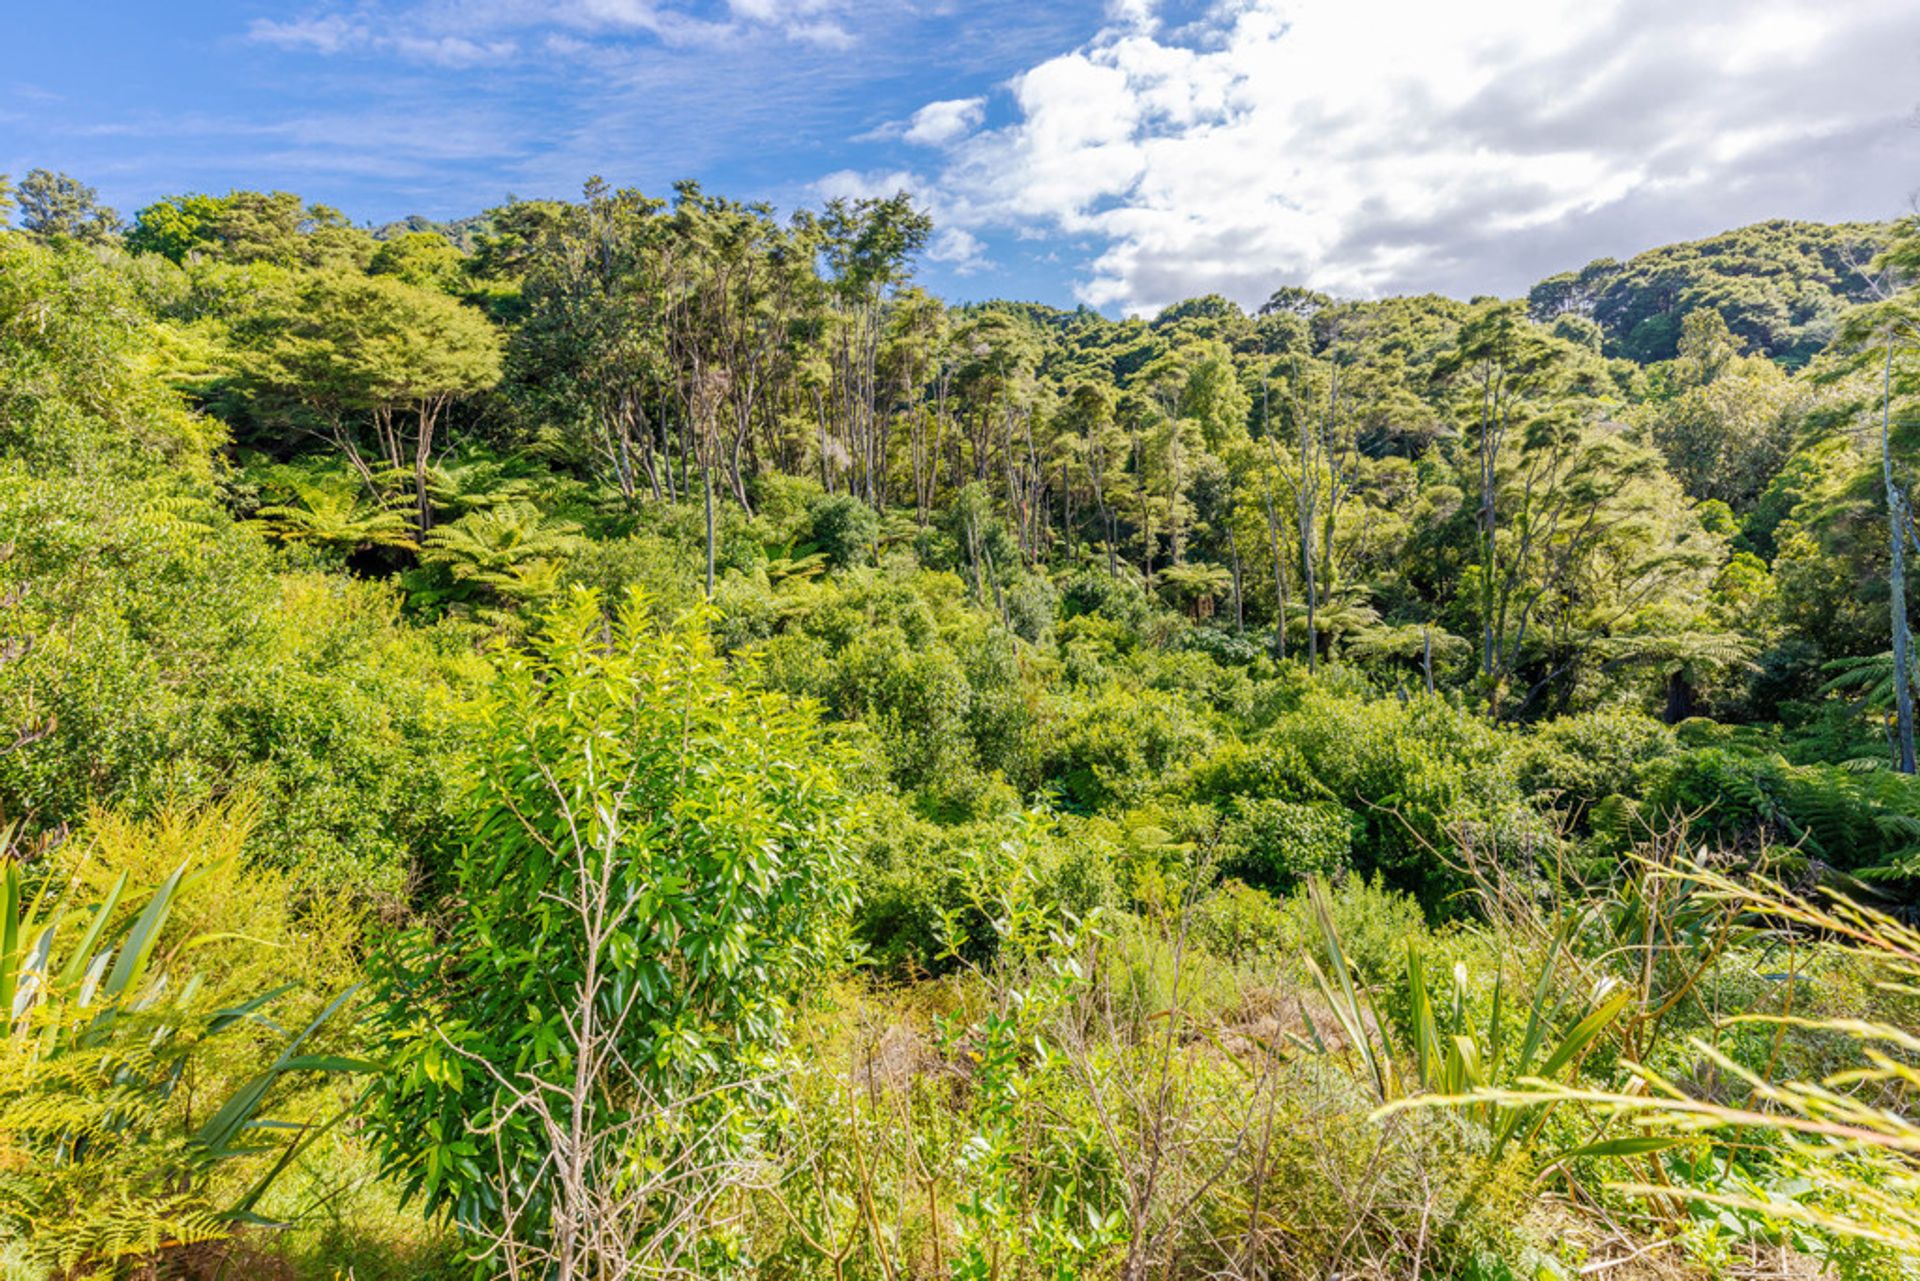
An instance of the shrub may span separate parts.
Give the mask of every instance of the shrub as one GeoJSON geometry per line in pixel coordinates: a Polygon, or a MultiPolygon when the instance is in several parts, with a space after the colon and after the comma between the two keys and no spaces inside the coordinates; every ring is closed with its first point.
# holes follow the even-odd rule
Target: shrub
{"type": "Polygon", "coordinates": [[[67,478],[30,477],[0,466],[0,542],[14,549],[0,566],[0,597],[16,601],[4,614],[8,634],[28,638],[15,662],[0,662],[0,720],[9,736],[31,725],[45,731],[30,751],[0,754],[0,813],[34,815],[38,822],[79,824],[91,803],[147,815],[173,799],[192,801],[244,784],[262,804],[250,856],[286,869],[296,864],[371,894],[398,894],[412,855],[432,852],[445,825],[454,734],[445,714],[455,692],[484,669],[452,631],[408,628],[389,586],[320,573],[288,572],[256,536],[237,527],[212,504],[163,497],[156,484],[109,493],[67,478]]]}
{"type": "Polygon", "coordinates": [[[1202,755],[1212,745],[1212,734],[1179,697],[1155,691],[1135,691],[1109,685],[1072,709],[1041,746],[1043,776],[1058,782],[1068,803],[1089,811],[1137,799],[1165,782],[1167,773],[1202,755]]]}
{"type": "Polygon", "coordinates": [[[596,596],[582,592],[546,620],[534,652],[511,656],[477,709],[470,838],[454,871],[454,908],[439,930],[413,930],[375,957],[380,1046],[390,1065],[376,1096],[371,1127],[404,1185],[484,1240],[494,1233],[523,1261],[587,1247],[594,1233],[637,1234],[675,1197],[697,1239],[707,1185],[644,1182],[706,1165],[747,1123],[762,1092],[754,1086],[784,1042],[791,1009],[840,957],[850,889],[844,810],[811,714],[773,693],[753,692],[731,681],[698,622],[663,630],[649,621],[649,603],[636,592],[607,628],[596,596]]]}
{"type": "Polygon", "coordinates": [[[1344,807],[1326,802],[1296,802],[1267,797],[1238,797],[1220,835],[1221,867],[1260,889],[1286,890],[1308,875],[1340,873],[1350,865],[1354,827],[1344,807]]]}
{"type": "Polygon", "coordinates": [[[843,494],[827,497],[812,506],[810,514],[810,540],[834,567],[843,569],[870,563],[881,528],[880,516],[870,505],[855,497],[843,494]]]}
{"type": "Polygon", "coordinates": [[[173,811],[146,825],[102,814],[76,843],[82,854],[35,892],[9,844],[0,881],[0,1009],[7,1013],[0,1035],[0,1232],[27,1260],[72,1276],[114,1273],[182,1246],[219,1240],[248,1219],[273,1181],[323,1127],[266,1120],[261,1113],[269,1098],[284,1101],[286,1079],[304,1072],[352,1070],[362,1065],[341,1057],[304,1053],[345,998],[311,1006],[285,977],[313,975],[333,987],[350,968],[328,947],[340,937],[318,918],[292,925],[285,881],[270,873],[247,873],[239,862],[251,812],[239,807],[190,816],[173,811]]]}
{"type": "Polygon", "coordinates": [[[1625,709],[1609,708],[1556,719],[1537,727],[1525,746],[1521,768],[1522,785],[1535,795],[1550,794],[1577,817],[1609,795],[1632,795],[1647,763],[1672,753],[1677,747],[1674,731],[1648,715],[1625,709]]]}
{"type": "Polygon", "coordinates": [[[1331,801],[1346,808],[1354,818],[1353,868],[1364,876],[1382,873],[1389,885],[1412,894],[1434,914],[1460,911],[1454,897],[1465,883],[1437,852],[1450,849],[1460,837],[1503,850],[1547,840],[1551,833],[1525,802],[1518,781],[1514,738],[1439,698],[1417,697],[1406,703],[1310,692],[1246,752],[1200,769],[1197,781],[1207,792],[1242,792],[1297,801],[1331,801]]]}

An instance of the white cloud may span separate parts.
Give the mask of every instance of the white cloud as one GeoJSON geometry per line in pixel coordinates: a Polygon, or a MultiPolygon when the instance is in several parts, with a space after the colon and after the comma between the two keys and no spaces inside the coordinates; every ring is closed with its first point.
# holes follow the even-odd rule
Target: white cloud
{"type": "Polygon", "coordinates": [[[504,61],[518,53],[518,43],[509,38],[475,39],[461,34],[404,28],[384,29],[365,19],[333,14],[284,21],[256,20],[249,29],[250,39],[284,48],[327,54],[354,52],[386,52],[414,61],[450,67],[464,67],[504,61]]]}
{"type": "Polygon", "coordinates": [[[938,101],[926,105],[914,113],[901,135],[907,142],[929,146],[942,146],[957,140],[977,127],[984,119],[985,99],[981,97],[938,101]]]}
{"type": "Polygon", "coordinates": [[[925,253],[929,260],[943,264],[961,276],[971,275],[992,266],[985,245],[976,237],[958,226],[947,226],[937,230],[925,253]]]}
{"type": "MultiPolygon", "coordinates": [[[[324,54],[378,53],[454,67],[504,61],[530,48],[552,55],[569,46],[567,37],[548,36],[525,46],[513,37],[520,32],[558,29],[593,36],[646,35],[670,45],[721,45],[763,32],[792,41],[835,49],[849,49],[856,40],[839,19],[854,0],[729,0],[723,16],[703,16],[686,0],[416,0],[410,4],[367,4],[350,11],[316,11],[286,20],[254,19],[247,32],[254,42],[324,54]]],[[[583,55],[593,51],[585,41],[570,46],[583,55]]]]}
{"type": "MultiPolygon", "coordinates": [[[[1086,46],[1031,67],[1008,82],[1019,118],[985,133],[953,126],[951,160],[928,197],[957,227],[1092,235],[1101,246],[1078,286],[1084,301],[1144,311],[1210,289],[1253,303],[1289,280],[1354,295],[1417,288],[1503,293],[1587,258],[1775,216],[1891,216],[1920,174],[1920,132],[1909,127],[1920,63],[1920,9],[1905,0],[1479,0],[1467,7],[1416,0],[1224,0],[1193,25],[1165,31],[1151,3],[1114,0],[1111,27],[1086,46]]],[[[921,109],[931,122],[956,104],[941,101],[921,109]]]]}

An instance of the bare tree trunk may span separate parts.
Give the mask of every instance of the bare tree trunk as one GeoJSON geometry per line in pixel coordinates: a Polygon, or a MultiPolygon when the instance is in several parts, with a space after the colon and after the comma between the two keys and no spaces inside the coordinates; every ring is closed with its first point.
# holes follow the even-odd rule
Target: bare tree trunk
{"type": "Polygon", "coordinates": [[[713,600],[715,587],[715,525],[711,465],[703,463],[701,469],[705,514],[705,594],[708,601],[713,600]]]}
{"type": "Polygon", "coordinates": [[[1286,660],[1287,602],[1284,567],[1279,538],[1279,524],[1270,484],[1263,495],[1268,523],[1275,582],[1277,612],[1273,653],[1277,662],[1286,660]]]}
{"type": "Polygon", "coordinates": [[[1882,428],[1883,478],[1887,496],[1891,551],[1889,576],[1890,604],[1898,744],[1898,771],[1910,775],[1916,773],[1913,691],[1910,677],[1911,631],[1906,602],[1906,498],[1894,479],[1890,434],[1891,376],[1893,356],[1892,332],[1887,333],[1883,385],[1883,424],[1882,428]]]}
{"type": "Polygon", "coordinates": [[[1244,616],[1242,590],[1242,565],[1237,543],[1237,536],[1230,511],[1228,521],[1228,530],[1231,561],[1234,614],[1236,635],[1244,634],[1244,616]]]}
{"type": "Polygon", "coordinates": [[[437,399],[422,400],[418,408],[417,431],[414,455],[414,467],[418,528],[420,536],[424,538],[432,523],[432,510],[428,486],[428,467],[431,457],[433,439],[440,403],[437,399]]]}

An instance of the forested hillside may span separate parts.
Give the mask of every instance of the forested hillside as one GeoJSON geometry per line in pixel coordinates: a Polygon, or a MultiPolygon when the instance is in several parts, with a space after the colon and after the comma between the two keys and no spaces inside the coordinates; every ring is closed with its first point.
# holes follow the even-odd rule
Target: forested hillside
{"type": "Polygon", "coordinates": [[[949,305],[913,284],[932,226],[906,194],[781,214],[681,184],[667,200],[591,181],[577,201],[518,201],[456,223],[366,227],[284,191],[177,195],[122,218],[74,179],[36,170],[0,199],[0,593],[0,1010],[0,1269],[8,1276],[1024,1278],[1872,1278],[1919,1275],[1920,828],[1907,605],[1920,543],[1907,489],[1920,458],[1920,226],[1769,223],[1552,276],[1523,299],[1332,298],[1283,281],[1254,312],[1214,295],[1127,320],[1017,301],[949,305]]]}

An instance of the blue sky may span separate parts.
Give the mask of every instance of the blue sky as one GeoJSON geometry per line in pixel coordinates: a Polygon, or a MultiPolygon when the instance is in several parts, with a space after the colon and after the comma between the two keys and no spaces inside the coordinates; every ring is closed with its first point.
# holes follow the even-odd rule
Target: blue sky
{"type": "Polygon", "coordinates": [[[1418,289],[1512,293],[1554,270],[1768,217],[1883,218],[1903,212],[1920,186],[1920,6],[1900,0],[1479,0],[1449,6],[1414,0],[312,0],[33,5],[0,0],[0,173],[41,165],[75,173],[126,213],[166,193],[239,187],[289,188],[367,221],[471,213],[507,195],[570,195],[589,173],[663,194],[678,177],[788,208],[836,194],[913,189],[943,228],[921,277],[949,297],[1006,295],[1140,312],[1209,289],[1255,304],[1275,285],[1299,281],[1353,296],[1418,289]]]}

